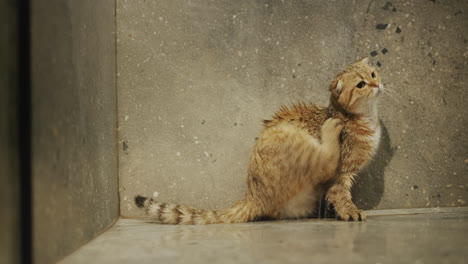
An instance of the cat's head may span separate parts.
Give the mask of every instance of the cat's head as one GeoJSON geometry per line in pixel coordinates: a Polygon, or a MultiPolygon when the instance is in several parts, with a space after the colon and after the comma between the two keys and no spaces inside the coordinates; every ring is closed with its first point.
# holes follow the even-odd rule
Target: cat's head
{"type": "Polygon", "coordinates": [[[354,114],[364,114],[374,107],[377,99],[384,89],[380,77],[375,68],[370,65],[367,57],[356,62],[348,67],[341,73],[337,76],[330,86],[329,89],[331,93],[331,100],[345,111],[354,114]]]}

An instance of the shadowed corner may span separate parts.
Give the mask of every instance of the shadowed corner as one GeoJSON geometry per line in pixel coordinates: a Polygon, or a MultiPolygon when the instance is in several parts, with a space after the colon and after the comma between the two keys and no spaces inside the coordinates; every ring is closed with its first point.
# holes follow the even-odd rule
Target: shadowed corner
{"type": "Polygon", "coordinates": [[[135,205],[136,203],[137,207],[142,208],[144,207],[144,202],[148,199],[145,197],[140,195],[136,195],[138,196],[135,196],[135,205]]]}
{"type": "Polygon", "coordinates": [[[358,175],[352,190],[352,197],[358,208],[366,210],[375,208],[380,202],[382,198],[384,190],[384,179],[385,169],[388,165],[394,155],[396,148],[392,147],[390,138],[386,127],[381,120],[380,122],[382,133],[380,143],[375,156],[370,162],[358,175]]]}

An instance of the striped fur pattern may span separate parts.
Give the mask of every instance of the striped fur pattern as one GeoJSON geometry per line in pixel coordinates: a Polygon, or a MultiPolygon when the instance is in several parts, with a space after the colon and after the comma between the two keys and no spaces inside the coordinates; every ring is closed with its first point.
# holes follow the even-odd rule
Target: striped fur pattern
{"type": "Polygon", "coordinates": [[[327,108],[314,105],[298,103],[290,107],[283,106],[270,120],[264,120],[264,128],[252,150],[248,167],[248,190],[244,198],[228,209],[217,211],[210,211],[179,205],[162,203],[140,196],[135,197],[136,206],[145,209],[151,220],[165,224],[209,224],[246,222],[264,218],[285,219],[309,217],[314,211],[315,202],[325,191],[327,200],[333,204],[339,218],[343,220],[365,220],[365,215],[352,203],[350,190],[355,176],[374,154],[380,138],[380,131],[377,113],[377,99],[383,87],[377,72],[370,66],[365,58],[354,63],[337,76],[330,86],[330,104],[327,108]]]}
{"type": "Polygon", "coordinates": [[[222,211],[211,211],[173,204],[161,203],[155,202],[153,198],[148,199],[142,196],[137,196],[135,199],[137,206],[141,208],[145,208],[146,212],[150,216],[152,221],[163,224],[173,224],[196,225],[227,223],[237,223],[251,221],[255,219],[256,213],[253,209],[255,207],[250,202],[244,199],[238,202],[230,208],[222,211]]]}

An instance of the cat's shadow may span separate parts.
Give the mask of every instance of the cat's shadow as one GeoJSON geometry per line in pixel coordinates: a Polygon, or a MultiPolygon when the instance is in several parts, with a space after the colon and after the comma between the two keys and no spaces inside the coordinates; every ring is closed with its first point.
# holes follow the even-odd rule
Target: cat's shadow
{"type": "MultiPolygon", "coordinates": [[[[352,189],[352,194],[353,200],[359,209],[367,210],[372,209],[379,205],[384,193],[385,185],[385,178],[384,180],[385,169],[395,154],[396,148],[391,147],[391,141],[386,127],[382,121],[380,121],[381,129],[381,136],[380,143],[375,156],[363,170],[358,175],[352,189]]],[[[327,218],[336,216],[332,205],[330,204],[323,197],[319,202],[317,216],[320,218],[327,218]]]]}
{"type": "Polygon", "coordinates": [[[366,210],[375,208],[380,202],[383,196],[385,184],[384,178],[385,170],[395,153],[396,149],[392,147],[390,138],[386,127],[382,121],[380,121],[382,131],[380,143],[375,156],[365,168],[359,173],[352,190],[352,197],[358,208],[366,210]]]}

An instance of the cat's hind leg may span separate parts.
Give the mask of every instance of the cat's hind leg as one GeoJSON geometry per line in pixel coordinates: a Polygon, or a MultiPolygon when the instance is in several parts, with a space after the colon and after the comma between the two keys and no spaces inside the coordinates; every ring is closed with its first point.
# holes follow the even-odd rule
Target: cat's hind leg
{"type": "Polygon", "coordinates": [[[310,217],[315,211],[316,207],[316,203],[319,197],[319,193],[317,191],[315,186],[311,184],[298,193],[282,206],[281,210],[279,212],[279,219],[298,219],[310,217]]]}

